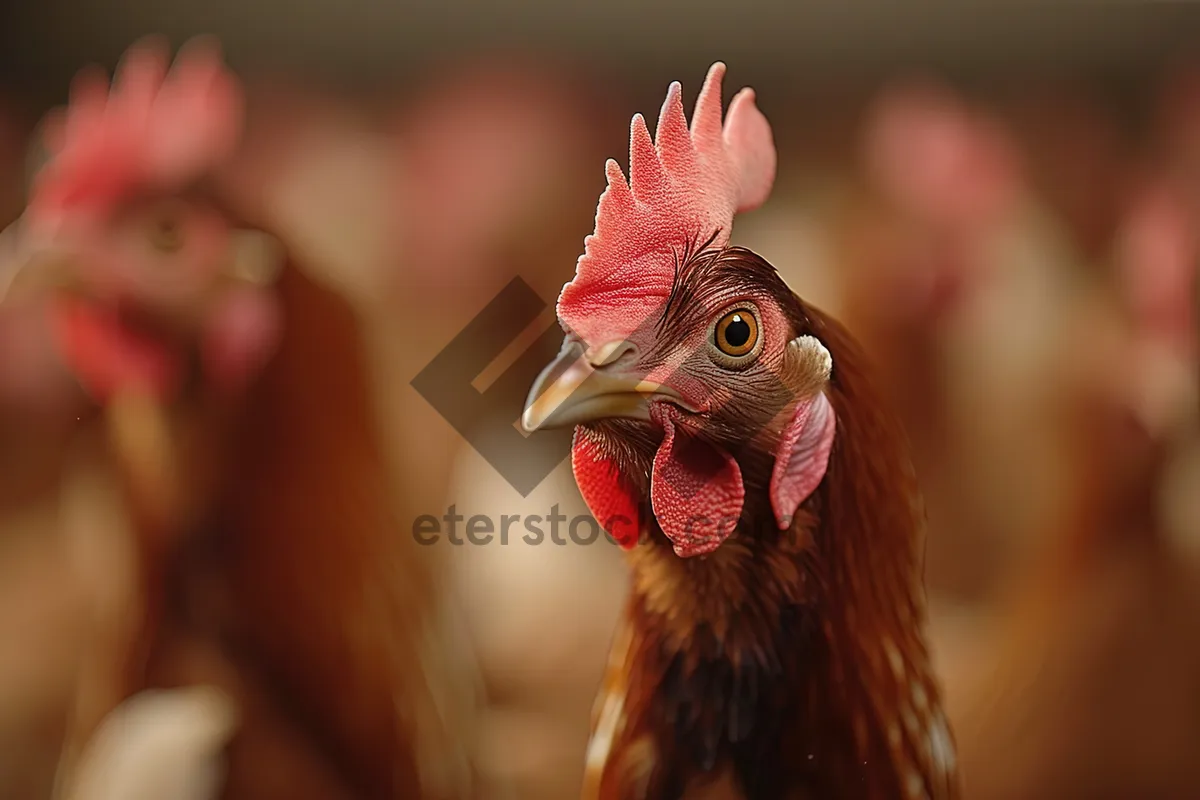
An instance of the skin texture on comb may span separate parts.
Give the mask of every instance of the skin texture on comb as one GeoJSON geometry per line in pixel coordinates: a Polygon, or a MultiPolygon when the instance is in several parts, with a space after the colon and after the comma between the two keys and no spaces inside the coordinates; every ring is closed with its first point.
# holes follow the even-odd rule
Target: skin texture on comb
{"type": "MultiPolygon", "coordinates": [[[[653,330],[675,302],[677,313],[687,302],[677,294],[681,272],[690,268],[700,249],[716,251],[728,242],[735,212],[759,207],[769,194],[774,180],[776,156],[769,124],[755,106],[753,91],[745,89],[736,96],[722,124],[721,89],[725,66],[719,62],[711,68],[698,98],[690,129],[682,105],[680,83],[670,84],[653,141],[640,114],[632,121],[629,182],[614,161],[607,162],[608,186],[599,201],[594,234],[588,237],[573,280],[564,287],[558,302],[559,321],[589,359],[598,352],[614,357],[655,350],[653,330]]],[[[665,407],[654,416],[668,436],[652,468],[656,478],[651,500],[655,515],[681,555],[702,555],[719,546],[740,514],[745,494],[737,464],[726,448],[712,446],[687,418],[676,419],[665,407]]],[[[587,435],[576,438],[572,463],[581,492],[597,519],[627,548],[637,542],[625,520],[637,520],[641,504],[607,458],[590,448],[587,435]]],[[[688,380],[689,370],[683,368],[706,344],[691,339],[658,355],[644,377],[655,383],[672,377],[680,386],[687,408],[713,413],[725,398],[702,380],[688,380]]],[[[760,322],[776,332],[785,323],[767,308],[760,322]]],[[[796,493],[793,509],[807,493],[796,493]]],[[[791,486],[780,485],[777,493],[787,493],[791,486]]]]}
{"type": "Polygon", "coordinates": [[[680,83],[672,83],[661,111],[654,141],[641,114],[634,117],[631,125],[630,176],[628,183],[615,160],[606,164],[608,185],[599,202],[594,233],[585,240],[585,252],[578,261],[575,278],[563,288],[558,303],[558,317],[563,326],[591,345],[630,334],[665,305],[674,275],[681,232],[702,239],[716,231],[715,247],[727,243],[735,213],[754,209],[766,200],[775,177],[776,155],[769,125],[755,105],[753,90],[745,89],[734,98],[723,127],[721,117],[721,88],[725,64],[713,64],[697,101],[690,131],[683,111],[680,83]]]}

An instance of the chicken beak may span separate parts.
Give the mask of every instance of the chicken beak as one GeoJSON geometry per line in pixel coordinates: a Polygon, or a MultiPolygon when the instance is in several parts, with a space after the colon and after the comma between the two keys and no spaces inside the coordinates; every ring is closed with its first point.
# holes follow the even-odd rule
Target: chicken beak
{"type": "Polygon", "coordinates": [[[77,288],[78,284],[74,255],[67,248],[51,245],[36,247],[29,247],[18,241],[17,234],[10,228],[0,234],[0,304],[14,304],[35,300],[55,291],[67,291],[77,288]]]}
{"type": "Polygon", "coordinates": [[[582,343],[569,337],[556,359],[544,369],[535,381],[528,397],[521,424],[528,433],[548,428],[560,428],[605,418],[650,419],[650,404],[655,401],[668,401],[683,405],[677,392],[661,384],[646,380],[644,376],[621,369],[607,363],[620,343],[611,343],[585,353],[582,343]]]}

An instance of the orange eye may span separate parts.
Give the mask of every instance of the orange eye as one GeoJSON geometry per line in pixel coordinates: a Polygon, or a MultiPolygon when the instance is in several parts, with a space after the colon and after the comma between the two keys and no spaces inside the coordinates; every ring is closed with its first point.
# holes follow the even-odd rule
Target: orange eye
{"type": "Polygon", "coordinates": [[[714,343],[720,352],[732,358],[742,358],[754,352],[759,340],[759,327],[755,315],[747,309],[738,309],[725,314],[716,324],[714,332],[714,343]]]}
{"type": "Polygon", "coordinates": [[[153,247],[162,253],[169,254],[177,252],[182,248],[184,240],[182,226],[178,218],[173,215],[162,215],[153,222],[150,233],[150,240],[153,247]]]}

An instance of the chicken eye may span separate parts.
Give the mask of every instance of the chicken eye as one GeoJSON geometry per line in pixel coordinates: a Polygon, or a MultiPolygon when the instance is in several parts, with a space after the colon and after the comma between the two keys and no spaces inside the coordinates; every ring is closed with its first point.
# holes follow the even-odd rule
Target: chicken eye
{"type": "Polygon", "coordinates": [[[714,344],[720,353],[732,359],[743,359],[756,351],[759,340],[759,327],[757,319],[753,312],[744,307],[727,313],[719,319],[714,329],[714,344]]]}
{"type": "Polygon", "coordinates": [[[174,215],[164,215],[159,217],[153,222],[150,233],[150,242],[155,249],[165,254],[177,253],[183,247],[183,230],[180,220],[174,215]]]}

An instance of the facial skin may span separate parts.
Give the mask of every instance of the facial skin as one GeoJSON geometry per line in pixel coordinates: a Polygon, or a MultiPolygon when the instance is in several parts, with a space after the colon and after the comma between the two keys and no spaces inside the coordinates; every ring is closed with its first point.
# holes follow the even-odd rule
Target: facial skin
{"type": "Polygon", "coordinates": [[[197,39],[182,48],[172,64],[165,40],[153,37],[128,49],[111,83],[102,72],[83,71],[72,85],[69,105],[45,119],[42,138],[48,158],[35,175],[26,212],[12,230],[18,245],[19,276],[0,292],[0,300],[11,300],[14,286],[51,296],[59,345],[72,372],[94,400],[104,405],[112,394],[126,390],[169,400],[195,376],[192,361],[200,361],[206,385],[236,389],[271,353],[279,325],[277,307],[263,288],[272,282],[282,256],[262,235],[239,231],[215,195],[216,176],[236,150],[243,125],[244,101],[238,79],[225,68],[215,42],[197,39]]]}
{"type": "MultiPolygon", "coordinates": [[[[828,406],[821,391],[831,370],[828,353],[808,331],[804,309],[767,262],[747,251],[733,248],[701,251],[685,262],[658,313],[627,338],[588,344],[569,331],[560,357],[545,370],[533,388],[523,421],[526,429],[577,424],[575,473],[587,498],[591,480],[604,484],[614,479],[592,474],[595,462],[609,460],[615,467],[615,481],[633,498],[650,495],[655,515],[680,554],[698,555],[710,552],[730,533],[742,515],[747,487],[771,486],[778,519],[784,528],[794,512],[787,474],[774,481],[773,464],[786,473],[794,446],[817,450],[815,476],[818,484],[833,436],[832,415],[810,414],[810,409],[828,406]],[[801,436],[810,417],[821,429],[801,436]]],[[[616,491],[606,485],[589,504],[602,522],[611,517],[609,504],[616,491]]],[[[815,486],[811,473],[796,475],[804,498],[815,486]]],[[[617,504],[627,517],[635,501],[617,504]]]]}
{"type": "Polygon", "coordinates": [[[524,419],[527,430],[611,417],[650,421],[654,404],[671,403],[720,442],[746,432],[736,424],[751,406],[774,407],[777,412],[789,399],[783,384],[804,376],[790,374],[786,350],[798,327],[788,316],[802,317],[798,304],[770,267],[749,273],[734,251],[712,251],[693,259],[657,312],[627,338],[588,343],[568,330],[561,356],[544,371],[533,391],[524,419]],[[783,292],[791,302],[779,302],[783,292]]]}
{"type": "Polygon", "coordinates": [[[166,398],[181,390],[195,352],[204,366],[204,376],[225,389],[241,385],[266,359],[273,347],[280,323],[275,302],[267,290],[283,261],[277,245],[264,234],[236,229],[214,203],[199,195],[167,198],[147,198],[125,204],[111,214],[81,213],[65,216],[53,230],[25,233],[23,291],[50,291],[54,296],[52,319],[66,361],[89,393],[101,402],[120,389],[135,385],[166,398]]]}

